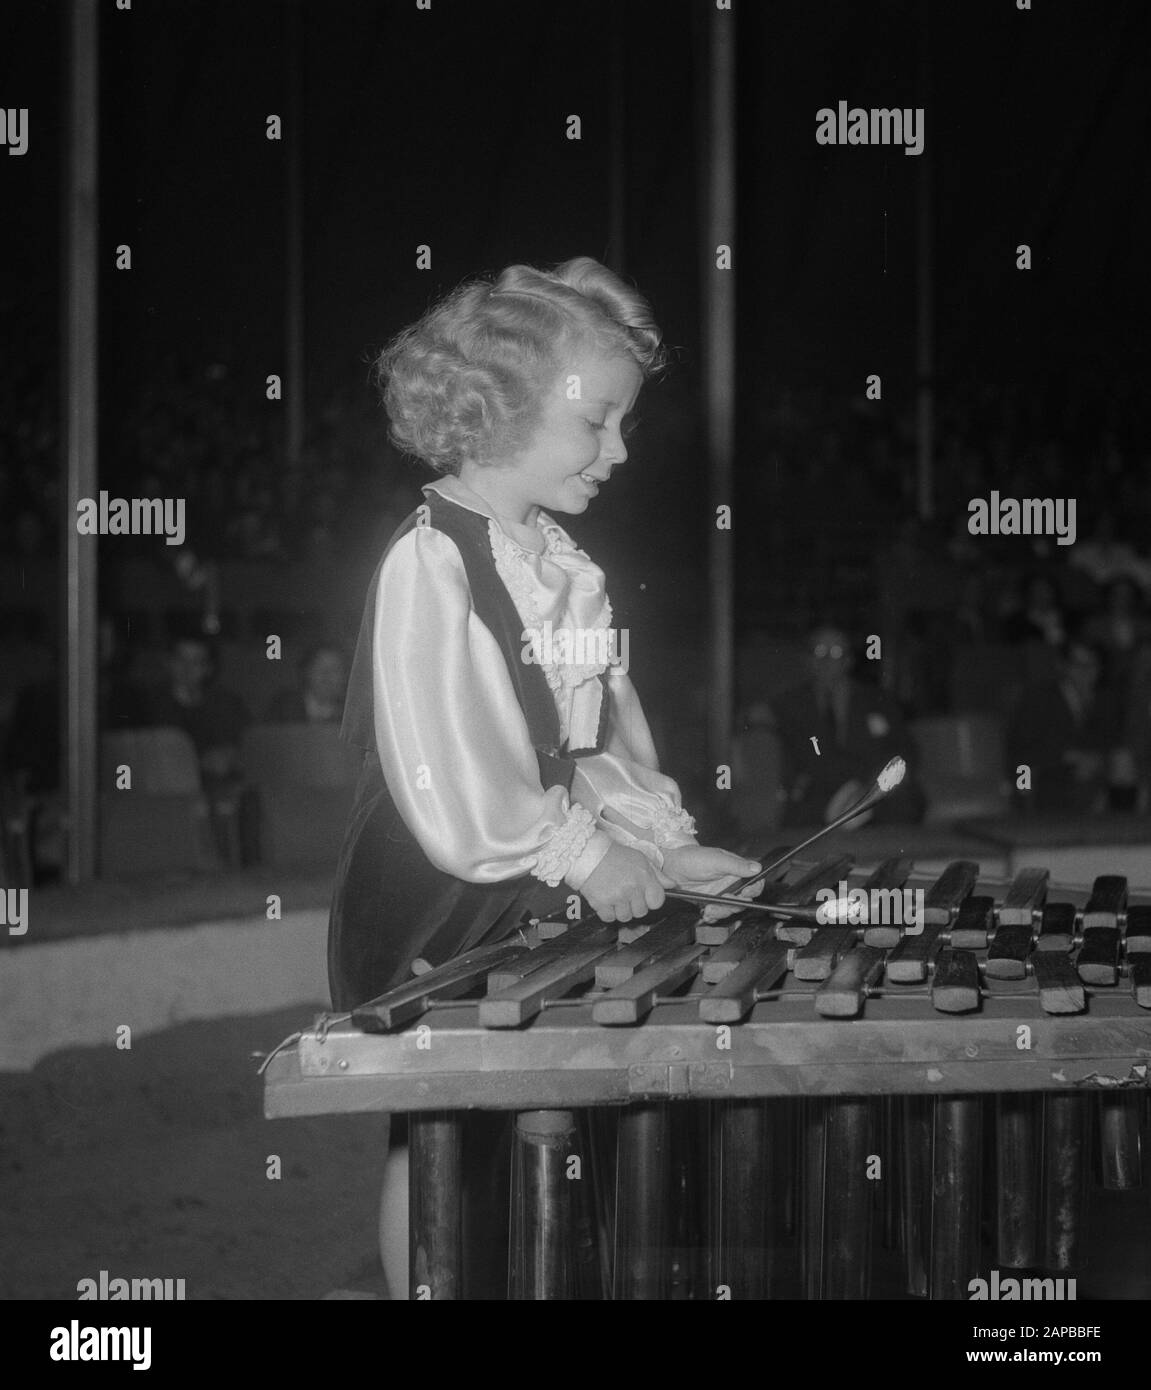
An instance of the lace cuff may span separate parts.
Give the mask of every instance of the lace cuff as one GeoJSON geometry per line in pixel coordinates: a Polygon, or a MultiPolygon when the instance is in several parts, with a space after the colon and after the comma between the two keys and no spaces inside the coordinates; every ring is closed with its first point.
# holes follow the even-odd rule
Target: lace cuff
{"type": "Polygon", "coordinates": [[[661,800],[655,811],[651,827],[656,846],[662,849],[678,848],[694,842],[696,831],[694,819],[685,809],[671,806],[661,800]]]}
{"type": "Polygon", "coordinates": [[[596,819],[584,806],[572,805],[565,823],[558,827],[540,851],[531,873],[551,887],[558,887],[571,868],[584,852],[597,829],[596,819]]]}

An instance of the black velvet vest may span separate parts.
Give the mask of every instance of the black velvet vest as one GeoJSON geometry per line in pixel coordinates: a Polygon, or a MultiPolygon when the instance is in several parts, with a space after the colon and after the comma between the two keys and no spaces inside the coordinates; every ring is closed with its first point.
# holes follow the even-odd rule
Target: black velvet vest
{"type": "MultiPolygon", "coordinates": [[[[395,543],[419,524],[426,524],[448,536],[461,554],[476,613],[493,634],[501,650],[539,761],[544,788],[559,784],[569,788],[574,768],[571,757],[560,755],[559,721],[551,692],[540,666],[519,659],[524,644],[522,619],[497,572],[491,550],[488,519],[432,492],[423,508],[419,508],[396,530],[373,577],[362,619],[348,685],[341,737],[368,752],[376,752],[373,706],[372,655],[375,595],[380,569],[395,543]]],[[[601,716],[599,738],[602,744],[605,718],[601,716]]],[[[606,698],[602,707],[606,717],[606,698]]]]}
{"type": "MultiPolygon", "coordinates": [[[[417,955],[435,964],[514,931],[525,912],[549,912],[561,905],[569,889],[552,889],[530,876],[493,884],[470,884],[438,869],[427,858],[397,810],[382,773],[376,747],[373,705],[373,642],[378,566],[364,608],[346,699],[342,736],[365,751],[364,765],[337,872],[329,929],[329,975],[334,1008],[344,1011],[369,1000],[406,977],[417,955]]],[[[475,611],[499,644],[539,762],[542,787],[571,786],[575,757],[600,750],[608,708],[605,690],[596,748],[573,755],[560,747],[559,722],[552,694],[540,666],[522,662],[523,622],[494,565],[487,518],[429,491],[426,501],[398,529],[385,552],[417,525],[427,524],[451,538],[462,557],[475,611]]]]}

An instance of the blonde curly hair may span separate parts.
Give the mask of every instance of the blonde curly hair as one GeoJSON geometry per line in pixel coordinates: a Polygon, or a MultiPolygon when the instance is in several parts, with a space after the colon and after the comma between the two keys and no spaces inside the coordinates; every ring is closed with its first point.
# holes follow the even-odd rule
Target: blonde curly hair
{"type": "Polygon", "coordinates": [[[465,460],[487,464],[524,446],[539,420],[546,389],[562,368],[562,354],[578,346],[632,359],[647,379],[661,370],[667,360],[661,334],[646,300],[616,274],[590,257],[576,257],[546,272],[526,265],[509,265],[493,282],[474,280],[461,285],[395,338],[376,359],[375,374],[390,421],[390,437],[399,449],[420,459],[439,472],[456,473],[465,460]]]}

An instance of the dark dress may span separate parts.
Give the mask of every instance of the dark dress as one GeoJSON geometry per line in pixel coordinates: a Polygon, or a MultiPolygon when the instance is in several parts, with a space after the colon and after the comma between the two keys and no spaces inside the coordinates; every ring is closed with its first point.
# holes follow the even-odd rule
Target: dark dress
{"type": "MultiPolygon", "coordinates": [[[[364,762],[338,866],[329,926],[329,980],[334,1010],[347,1011],[409,978],[411,963],[420,956],[436,966],[478,945],[511,935],[527,915],[545,915],[562,907],[571,890],[562,885],[552,888],[530,875],[498,883],[471,884],[432,865],[398,811],[386,783],[376,750],[373,710],[373,622],[379,566],[368,592],[349,681],[341,736],[364,750],[364,762]]],[[[542,787],[570,786],[574,769],[572,757],[559,747],[559,722],[553,697],[541,668],[521,661],[523,621],[497,572],[491,550],[488,519],[430,491],[423,509],[431,526],[449,537],[461,553],[476,613],[492,633],[501,650],[538,759],[542,787]]],[[[386,551],[419,523],[419,508],[397,531],[386,551]]],[[[598,746],[579,753],[601,752],[604,730],[601,723],[598,746]]]]}

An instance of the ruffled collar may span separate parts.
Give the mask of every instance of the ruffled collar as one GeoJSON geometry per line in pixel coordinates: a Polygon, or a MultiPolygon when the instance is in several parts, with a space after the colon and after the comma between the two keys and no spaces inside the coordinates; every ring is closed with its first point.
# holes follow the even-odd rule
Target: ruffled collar
{"type": "Polygon", "coordinates": [[[525,638],[553,691],[578,687],[607,669],[612,615],[603,572],[552,517],[540,510],[536,527],[518,526],[497,517],[485,500],[450,474],[423,488],[488,519],[493,561],[524,623],[525,638]]]}

